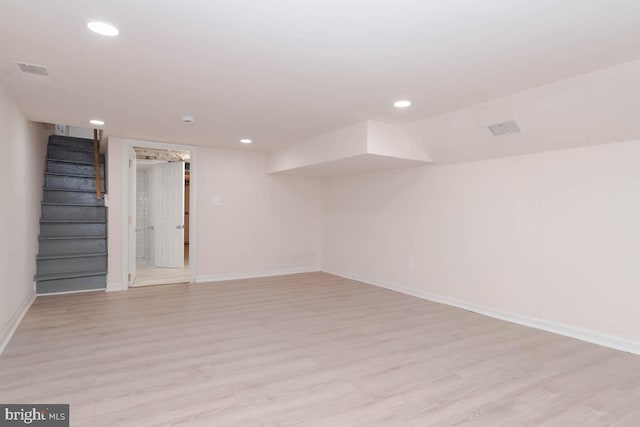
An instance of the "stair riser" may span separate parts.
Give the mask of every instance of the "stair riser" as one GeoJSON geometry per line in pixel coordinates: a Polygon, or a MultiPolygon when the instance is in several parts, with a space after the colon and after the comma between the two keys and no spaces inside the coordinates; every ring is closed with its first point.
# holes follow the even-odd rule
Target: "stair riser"
{"type": "Polygon", "coordinates": [[[50,139],[48,146],[51,147],[57,147],[65,149],[72,150],[86,151],[93,152],[94,144],[93,146],[93,141],[88,141],[68,140],[54,139],[50,139]]]}
{"type": "MultiPolygon", "coordinates": [[[[65,163],[53,161],[47,161],[47,172],[54,173],[77,175],[85,175],[93,177],[95,176],[95,168],[93,165],[81,164],[65,163]]],[[[104,177],[104,165],[100,166],[101,177],[105,178],[104,177]]]]}
{"type": "Polygon", "coordinates": [[[98,238],[94,239],[84,239],[62,240],[44,240],[40,241],[39,250],[40,255],[67,255],[89,253],[106,252],[106,239],[102,238],[98,238]]]}
{"type": "Polygon", "coordinates": [[[37,282],[36,289],[38,294],[79,291],[95,289],[106,289],[106,275],[100,275],[98,276],[94,276],[74,278],[50,280],[37,282]]]}
{"type": "Polygon", "coordinates": [[[44,202],[51,203],[57,203],[76,204],[89,205],[104,206],[104,199],[97,199],[95,192],[88,193],[68,191],[53,191],[45,190],[44,195],[44,202]]]}
{"type": "Polygon", "coordinates": [[[78,223],[72,224],[64,223],[60,224],[52,223],[43,223],[41,226],[41,234],[43,237],[86,236],[101,236],[106,235],[106,224],[84,224],[78,223]]]}
{"type": "Polygon", "coordinates": [[[37,274],[40,275],[47,274],[70,273],[77,273],[95,271],[97,270],[106,271],[107,265],[107,256],[99,256],[97,257],[87,257],[49,260],[37,260],[37,274]]]}
{"type": "MultiPolygon", "coordinates": [[[[63,160],[90,163],[90,164],[94,163],[93,154],[88,152],[71,151],[58,147],[48,147],[48,160],[63,160]]],[[[104,164],[104,157],[102,154],[100,157],[100,164],[104,164]]]]}
{"type": "MultiPolygon", "coordinates": [[[[95,190],[96,186],[95,178],[85,177],[76,177],[53,175],[46,175],[45,182],[46,187],[58,189],[85,190],[95,190]]],[[[102,190],[104,193],[104,180],[101,180],[102,184],[102,190]]]]}
{"type": "Polygon", "coordinates": [[[58,206],[42,205],[42,219],[51,220],[81,220],[102,221],[106,221],[106,207],[78,206],[58,206]]]}

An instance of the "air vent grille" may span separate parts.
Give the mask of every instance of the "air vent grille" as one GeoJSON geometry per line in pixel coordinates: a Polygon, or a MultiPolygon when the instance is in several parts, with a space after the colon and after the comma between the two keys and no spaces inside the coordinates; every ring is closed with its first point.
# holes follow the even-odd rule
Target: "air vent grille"
{"type": "Polygon", "coordinates": [[[49,75],[49,71],[48,67],[32,64],[20,62],[16,63],[21,72],[34,75],[41,76],[45,77],[49,75]]]}
{"type": "Polygon", "coordinates": [[[489,129],[493,136],[499,136],[509,134],[522,132],[519,126],[515,121],[508,121],[506,122],[496,123],[488,126],[488,130],[489,129]]]}

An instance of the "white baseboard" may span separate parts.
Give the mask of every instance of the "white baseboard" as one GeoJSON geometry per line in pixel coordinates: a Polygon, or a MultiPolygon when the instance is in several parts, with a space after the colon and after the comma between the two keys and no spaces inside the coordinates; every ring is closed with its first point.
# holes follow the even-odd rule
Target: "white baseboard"
{"type": "Polygon", "coordinates": [[[119,282],[114,282],[116,283],[107,283],[107,285],[105,291],[107,292],[124,291],[128,289],[128,286],[123,286],[123,283],[119,282]]]}
{"type": "Polygon", "coordinates": [[[296,267],[263,271],[259,272],[245,273],[237,273],[227,274],[209,275],[199,276],[195,278],[195,283],[215,282],[233,280],[257,278],[285,275],[304,273],[321,271],[319,267],[306,266],[304,267],[296,267]]]}
{"type": "Polygon", "coordinates": [[[4,327],[0,336],[0,354],[2,354],[23,318],[26,313],[32,304],[36,297],[35,290],[29,292],[28,296],[23,302],[10,319],[7,325],[4,327]]]}
{"type": "Polygon", "coordinates": [[[99,292],[99,291],[103,292],[106,290],[103,288],[99,288],[95,289],[89,289],[73,291],[68,291],[56,292],[37,294],[37,296],[42,296],[42,297],[59,295],[74,294],[80,293],[95,292],[99,292]]]}
{"type": "Polygon", "coordinates": [[[346,273],[322,270],[327,273],[406,294],[434,302],[448,305],[506,321],[546,331],[610,348],[640,355],[640,341],[605,334],[543,319],[534,318],[513,313],[506,312],[488,307],[457,299],[439,295],[420,290],[406,288],[398,285],[371,280],[346,273]]]}

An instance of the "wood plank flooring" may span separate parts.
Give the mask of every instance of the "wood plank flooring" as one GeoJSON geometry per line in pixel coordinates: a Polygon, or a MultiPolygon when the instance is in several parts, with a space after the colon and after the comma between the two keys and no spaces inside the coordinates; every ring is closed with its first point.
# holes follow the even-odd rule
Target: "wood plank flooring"
{"type": "Polygon", "coordinates": [[[158,285],[189,283],[189,268],[187,264],[183,269],[173,268],[147,267],[143,267],[137,268],[135,280],[133,284],[129,287],[138,287],[158,285]]]}
{"type": "MultiPolygon", "coordinates": [[[[184,266],[182,269],[174,268],[164,268],[151,266],[140,263],[141,259],[137,259],[140,264],[137,267],[136,276],[134,282],[130,287],[137,287],[159,285],[189,283],[189,246],[187,243],[184,247],[184,266]]],[[[146,263],[146,259],[142,262],[146,263]]]]}
{"type": "Polygon", "coordinates": [[[307,274],[204,284],[139,288],[117,293],[96,293],[38,297],[0,359],[0,403],[70,403],[72,426],[392,426],[619,426],[640,426],[640,357],[490,318],[323,273],[307,274]]]}

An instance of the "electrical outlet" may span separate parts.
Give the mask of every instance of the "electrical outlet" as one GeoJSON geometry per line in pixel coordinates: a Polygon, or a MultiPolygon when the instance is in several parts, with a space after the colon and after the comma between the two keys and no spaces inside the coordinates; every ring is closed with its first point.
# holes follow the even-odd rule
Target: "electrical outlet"
{"type": "Polygon", "coordinates": [[[211,203],[212,206],[221,206],[222,204],[222,198],[219,196],[212,196],[211,203]]]}
{"type": "Polygon", "coordinates": [[[410,270],[414,270],[415,265],[414,263],[414,259],[415,258],[411,257],[409,258],[408,259],[408,269],[410,270]]]}

